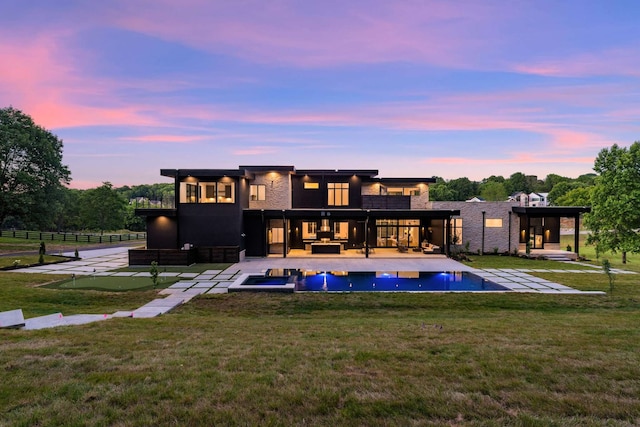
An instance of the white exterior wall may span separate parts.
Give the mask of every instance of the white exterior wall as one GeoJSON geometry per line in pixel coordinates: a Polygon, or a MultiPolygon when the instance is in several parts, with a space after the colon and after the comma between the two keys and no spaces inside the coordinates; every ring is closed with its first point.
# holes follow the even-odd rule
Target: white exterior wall
{"type": "Polygon", "coordinates": [[[288,173],[274,172],[267,172],[263,173],[255,173],[255,179],[250,181],[250,185],[265,185],[265,201],[253,200],[249,200],[249,209],[291,209],[292,206],[291,201],[291,175],[288,173]]]}

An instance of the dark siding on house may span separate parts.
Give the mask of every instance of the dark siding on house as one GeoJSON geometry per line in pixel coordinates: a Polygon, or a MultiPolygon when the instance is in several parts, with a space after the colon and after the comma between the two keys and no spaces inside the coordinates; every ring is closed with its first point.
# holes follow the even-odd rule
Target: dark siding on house
{"type": "Polygon", "coordinates": [[[362,195],[362,209],[411,209],[411,196],[396,196],[374,195],[362,195]]]}
{"type": "Polygon", "coordinates": [[[320,209],[324,208],[339,209],[357,209],[362,208],[361,187],[362,189],[362,179],[355,175],[334,175],[310,175],[292,176],[292,208],[312,208],[320,209]],[[349,202],[348,206],[328,206],[328,188],[327,184],[330,183],[349,183],[349,202]],[[304,182],[309,182],[318,183],[319,189],[304,189],[304,182]]]}
{"type": "Polygon", "coordinates": [[[177,243],[177,239],[178,227],[176,218],[172,218],[164,216],[147,216],[146,220],[147,228],[147,249],[176,249],[177,243]]]}

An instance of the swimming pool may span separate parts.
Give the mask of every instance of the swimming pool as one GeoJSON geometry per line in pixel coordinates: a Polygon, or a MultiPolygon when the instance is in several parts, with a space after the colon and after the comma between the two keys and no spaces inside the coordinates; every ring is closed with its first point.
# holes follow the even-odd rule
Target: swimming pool
{"type": "MultiPolygon", "coordinates": [[[[301,292],[387,292],[472,291],[510,291],[510,289],[485,279],[472,273],[459,271],[441,272],[392,271],[370,272],[323,271],[276,269],[267,271],[264,277],[264,283],[275,281],[294,283],[293,290],[301,292]]],[[[250,276],[255,278],[260,276],[250,276]]]]}

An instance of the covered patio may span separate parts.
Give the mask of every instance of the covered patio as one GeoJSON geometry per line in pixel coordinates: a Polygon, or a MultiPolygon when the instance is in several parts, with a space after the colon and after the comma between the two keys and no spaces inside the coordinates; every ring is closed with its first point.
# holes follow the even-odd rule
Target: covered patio
{"type": "Polygon", "coordinates": [[[448,255],[450,251],[451,222],[453,217],[460,214],[459,210],[328,209],[248,210],[244,210],[247,256],[271,256],[276,255],[285,258],[289,256],[339,256],[365,258],[372,256],[403,258],[414,256],[425,257],[423,246],[429,244],[430,252],[448,255]]]}

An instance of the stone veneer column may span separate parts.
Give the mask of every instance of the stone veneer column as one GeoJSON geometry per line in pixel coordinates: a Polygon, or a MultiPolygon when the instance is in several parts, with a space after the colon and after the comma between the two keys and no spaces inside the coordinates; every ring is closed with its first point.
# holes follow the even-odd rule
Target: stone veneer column
{"type": "Polygon", "coordinates": [[[249,205],[250,209],[291,209],[291,177],[289,173],[271,172],[256,173],[254,180],[250,181],[250,185],[265,185],[265,201],[257,201],[250,200],[249,205]]]}

